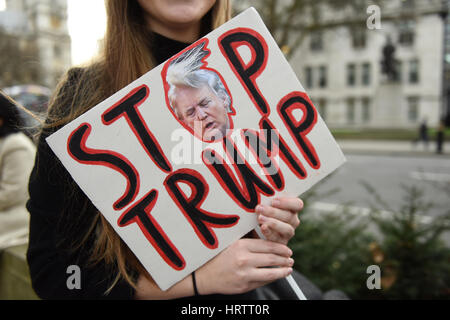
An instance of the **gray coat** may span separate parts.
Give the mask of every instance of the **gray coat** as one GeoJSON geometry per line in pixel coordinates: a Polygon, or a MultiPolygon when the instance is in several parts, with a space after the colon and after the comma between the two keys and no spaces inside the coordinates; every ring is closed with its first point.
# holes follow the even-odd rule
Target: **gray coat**
{"type": "Polygon", "coordinates": [[[28,198],[28,184],[29,176],[33,167],[36,149],[33,143],[21,132],[12,134],[0,139],[0,248],[14,244],[16,239],[25,237],[28,233],[29,214],[26,209],[25,205],[28,198]]]}

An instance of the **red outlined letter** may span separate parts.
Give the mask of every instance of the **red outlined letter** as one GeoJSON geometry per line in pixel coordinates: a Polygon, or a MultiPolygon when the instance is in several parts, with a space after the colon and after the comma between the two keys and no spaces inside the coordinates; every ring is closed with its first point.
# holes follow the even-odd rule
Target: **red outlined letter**
{"type": "Polygon", "coordinates": [[[272,186],[279,191],[283,190],[285,185],[283,175],[277,163],[273,157],[279,153],[277,142],[273,142],[274,139],[269,135],[273,131],[260,130],[259,132],[255,130],[247,129],[242,131],[241,132],[241,136],[247,147],[252,153],[258,163],[264,171],[272,186]]]}
{"type": "Polygon", "coordinates": [[[240,81],[255,105],[263,116],[270,114],[270,108],[266,100],[256,84],[256,79],[266,67],[268,54],[268,47],[262,36],[252,29],[244,28],[237,28],[229,31],[219,37],[218,42],[219,47],[222,53],[227,60],[231,68],[240,81]],[[246,45],[250,50],[252,55],[250,62],[245,64],[238,52],[237,48],[242,45],[246,45]]]}
{"type": "Polygon", "coordinates": [[[149,94],[149,89],[146,85],[142,85],[134,89],[118,102],[111,107],[102,114],[102,120],[104,124],[108,125],[114,122],[121,117],[124,116],[133,132],[136,136],[147,153],[157,166],[162,170],[166,172],[172,171],[172,168],[167,158],[164,154],[161,147],[147,126],[137,108],[145,101],[149,94]]]}
{"type": "Polygon", "coordinates": [[[69,155],[78,162],[90,165],[100,165],[108,167],[115,170],[123,175],[127,181],[127,187],[124,195],[113,204],[114,210],[119,210],[123,208],[134,200],[139,190],[139,173],[131,163],[122,155],[112,151],[108,150],[91,149],[86,146],[86,141],[91,131],[91,125],[88,123],[84,123],[72,132],[68,139],[67,150],[69,155]]]}
{"type": "Polygon", "coordinates": [[[235,215],[225,215],[212,213],[200,208],[208,194],[209,190],[209,186],[203,177],[196,171],[189,169],[180,169],[170,174],[165,180],[164,184],[169,194],[191,225],[199,238],[208,248],[213,249],[218,248],[218,240],[212,228],[228,228],[234,226],[239,221],[239,216],[235,215]],[[192,192],[189,197],[179,188],[178,183],[183,183],[189,186],[192,192]]]}
{"type": "Polygon", "coordinates": [[[233,166],[236,170],[240,183],[236,179],[233,172],[224,159],[213,150],[209,149],[203,150],[202,159],[224,189],[234,200],[239,206],[248,212],[253,212],[256,205],[260,203],[260,193],[269,196],[274,195],[274,190],[267,184],[256,174],[230,139],[226,137],[223,142],[226,148],[227,156],[232,162],[233,166]]]}
{"type": "Polygon", "coordinates": [[[121,216],[118,220],[118,224],[120,227],[124,227],[132,223],[137,223],[147,239],[157,251],[159,254],[165,261],[169,265],[176,270],[183,270],[186,264],[183,258],[178,250],[171,241],[151,214],[151,212],[156,203],[159,191],[152,189],[151,191],[121,215],[121,216]]]}
{"type": "Polygon", "coordinates": [[[267,136],[272,137],[272,132],[278,135],[277,139],[271,143],[277,143],[276,147],[278,148],[280,156],[290,169],[292,173],[296,175],[300,179],[304,179],[307,177],[307,173],[304,167],[301,162],[294,153],[289,147],[285,141],[279,134],[278,130],[276,130],[274,126],[270,121],[270,120],[266,118],[262,118],[260,122],[260,128],[267,132],[267,136]]]}
{"type": "Polygon", "coordinates": [[[320,160],[317,155],[314,147],[306,136],[311,130],[317,122],[317,113],[306,93],[302,92],[291,92],[284,97],[279,103],[277,107],[278,112],[286,127],[288,128],[291,135],[301,152],[312,168],[316,169],[320,169],[320,160]],[[293,112],[296,109],[300,109],[303,115],[300,120],[295,119],[293,112]]]}

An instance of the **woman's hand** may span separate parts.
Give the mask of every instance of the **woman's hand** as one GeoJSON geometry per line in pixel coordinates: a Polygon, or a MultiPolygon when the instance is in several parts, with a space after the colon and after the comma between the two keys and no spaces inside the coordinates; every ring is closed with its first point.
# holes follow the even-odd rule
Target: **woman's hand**
{"type": "Polygon", "coordinates": [[[294,197],[277,197],[272,200],[271,205],[258,205],[256,208],[256,212],[258,216],[258,221],[260,224],[261,230],[266,239],[271,241],[280,243],[286,245],[295,233],[295,229],[299,226],[300,222],[297,213],[303,209],[303,203],[301,199],[294,197]]]}
{"type": "MultiPolygon", "coordinates": [[[[291,273],[294,262],[291,257],[292,251],[286,246],[288,242],[295,234],[295,230],[300,223],[297,213],[303,209],[303,203],[300,199],[293,197],[279,197],[272,200],[271,205],[258,205],[256,211],[261,229],[267,240],[260,239],[244,238],[238,240],[220,253],[196,271],[196,277],[198,290],[201,295],[212,294],[240,294],[251,290],[287,276],[291,273]]],[[[136,293],[136,299],[169,299],[189,296],[193,294],[192,280],[191,276],[185,278],[167,291],[161,291],[151,279],[141,276],[138,282],[138,289],[136,293]]]]}
{"type": "Polygon", "coordinates": [[[218,255],[196,271],[196,277],[198,290],[201,295],[212,294],[238,294],[246,292],[276,280],[287,276],[292,272],[293,260],[290,256],[292,255],[292,251],[285,245],[267,240],[244,238],[238,240],[218,255]]]}

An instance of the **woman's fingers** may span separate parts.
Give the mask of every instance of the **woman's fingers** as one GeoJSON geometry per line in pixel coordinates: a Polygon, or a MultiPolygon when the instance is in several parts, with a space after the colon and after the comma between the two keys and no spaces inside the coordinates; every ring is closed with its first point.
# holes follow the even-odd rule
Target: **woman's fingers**
{"type": "Polygon", "coordinates": [[[277,197],[272,200],[271,205],[273,207],[280,208],[278,209],[286,210],[290,211],[294,213],[297,213],[303,209],[303,202],[301,199],[294,197],[277,197]]]}
{"type": "Polygon", "coordinates": [[[270,206],[258,205],[256,209],[256,213],[260,216],[258,218],[264,219],[264,217],[268,217],[276,219],[289,224],[292,225],[295,229],[300,223],[300,221],[296,212],[289,211],[285,209],[280,209],[276,207],[270,206]]]}
{"type": "Polygon", "coordinates": [[[283,221],[261,215],[259,218],[259,222],[261,223],[261,229],[265,235],[265,236],[270,235],[277,235],[283,238],[288,239],[292,238],[295,234],[295,228],[291,224],[283,222],[283,221]]]}
{"type": "Polygon", "coordinates": [[[288,257],[279,256],[279,255],[264,253],[266,254],[253,254],[251,258],[252,264],[254,266],[257,268],[272,267],[283,267],[288,268],[293,266],[294,265],[294,261],[292,258],[288,257]]]}
{"type": "Polygon", "coordinates": [[[270,282],[287,276],[292,270],[293,260],[289,258],[293,252],[285,245],[267,240],[259,239],[244,238],[237,241],[232,244],[200,268],[197,277],[197,285],[200,293],[205,294],[221,293],[228,294],[243,293],[270,282]],[[210,281],[213,277],[216,281],[210,281]]]}
{"type": "Polygon", "coordinates": [[[303,207],[303,203],[301,199],[292,197],[278,197],[273,199],[270,206],[264,205],[259,205],[255,208],[258,215],[258,221],[261,225],[261,229],[265,237],[269,240],[285,244],[295,235],[295,229],[301,224],[297,214],[303,207]]]}
{"type": "Polygon", "coordinates": [[[256,208],[256,213],[259,215],[263,215],[277,219],[287,222],[292,218],[292,212],[284,210],[279,209],[275,207],[263,205],[258,205],[256,208]]]}
{"type": "Polygon", "coordinates": [[[255,283],[259,286],[272,282],[279,279],[284,278],[291,274],[293,270],[291,267],[281,267],[279,268],[257,268],[253,269],[249,275],[250,281],[255,283]]]}
{"type": "Polygon", "coordinates": [[[260,239],[248,239],[249,241],[245,244],[250,252],[247,262],[253,267],[249,270],[248,281],[255,284],[255,286],[260,286],[285,277],[292,273],[292,268],[294,264],[294,261],[291,257],[293,251],[283,244],[260,239]]]}
{"type": "Polygon", "coordinates": [[[250,252],[255,253],[268,253],[288,258],[292,256],[293,252],[290,248],[283,244],[271,241],[260,239],[240,239],[241,245],[246,246],[250,252]]]}

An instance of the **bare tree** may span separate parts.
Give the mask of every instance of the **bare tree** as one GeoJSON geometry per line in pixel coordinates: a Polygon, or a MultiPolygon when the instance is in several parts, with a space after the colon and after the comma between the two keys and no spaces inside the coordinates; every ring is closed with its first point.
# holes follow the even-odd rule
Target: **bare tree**
{"type": "Polygon", "coordinates": [[[234,1],[235,10],[239,11],[253,5],[261,15],[269,30],[288,59],[293,56],[308,35],[335,28],[344,27],[348,28],[352,37],[357,37],[365,32],[367,26],[366,22],[369,17],[367,10],[369,6],[376,5],[381,9],[383,22],[388,21],[396,26],[400,31],[410,22],[415,20],[418,16],[428,14],[441,14],[444,18],[447,14],[449,6],[447,0],[430,0],[426,2],[421,0],[398,0],[395,6],[388,6],[394,0],[245,0],[234,1]]]}
{"type": "Polygon", "coordinates": [[[269,30],[273,35],[279,46],[288,58],[292,57],[295,52],[301,45],[306,36],[312,33],[332,28],[343,26],[347,26],[352,34],[356,33],[366,28],[367,12],[366,14],[367,7],[371,4],[381,5],[382,0],[273,0],[262,0],[258,1],[235,2],[237,11],[247,6],[252,5],[259,11],[269,30]]]}

